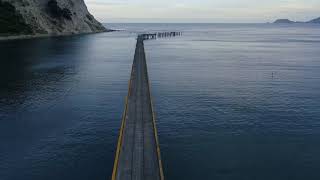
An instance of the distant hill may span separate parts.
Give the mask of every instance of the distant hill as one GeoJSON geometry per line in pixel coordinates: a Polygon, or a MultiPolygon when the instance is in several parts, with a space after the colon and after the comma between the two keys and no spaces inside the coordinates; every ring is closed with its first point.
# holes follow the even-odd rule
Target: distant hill
{"type": "Polygon", "coordinates": [[[315,19],[314,19],[308,22],[309,23],[320,23],[320,17],[315,19]]]}
{"type": "Polygon", "coordinates": [[[320,17],[315,19],[314,19],[310,21],[304,22],[298,22],[292,21],[288,19],[279,19],[274,22],[274,23],[279,24],[284,24],[299,23],[320,23],[320,17]]]}

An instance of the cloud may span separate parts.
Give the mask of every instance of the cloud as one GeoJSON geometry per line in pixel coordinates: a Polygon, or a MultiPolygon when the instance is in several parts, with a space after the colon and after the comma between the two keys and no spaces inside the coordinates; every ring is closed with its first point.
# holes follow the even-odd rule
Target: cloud
{"type": "Polygon", "coordinates": [[[200,19],[212,22],[263,22],[276,19],[277,18],[290,18],[294,20],[304,20],[308,18],[320,16],[316,14],[320,11],[320,0],[259,0],[261,1],[253,0],[160,0],[85,0],[91,13],[95,15],[100,20],[106,22],[112,21],[115,19],[127,19],[131,21],[144,19],[148,20],[155,19],[159,19],[170,22],[173,21],[190,19],[200,19]]]}

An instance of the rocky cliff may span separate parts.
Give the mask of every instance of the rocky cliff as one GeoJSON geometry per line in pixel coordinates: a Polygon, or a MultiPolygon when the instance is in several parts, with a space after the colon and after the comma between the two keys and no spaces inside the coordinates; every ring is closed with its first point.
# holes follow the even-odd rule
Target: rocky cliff
{"type": "Polygon", "coordinates": [[[89,33],[106,31],[106,28],[93,17],[89,12],[83,0],[0,0],[0,36],[35,35],[61,35],[72,34],[89,33]]]}

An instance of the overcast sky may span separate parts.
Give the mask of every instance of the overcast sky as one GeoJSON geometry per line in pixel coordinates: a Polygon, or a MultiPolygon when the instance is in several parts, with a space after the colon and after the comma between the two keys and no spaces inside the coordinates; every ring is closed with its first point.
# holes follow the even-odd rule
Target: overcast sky
{"type": "Polygon", "coordinates": [[[85,0],[90,11],[97,19],[103,22],[214,22],[219,23],[224,22],[228,23],[233,22],[249,23],[260,22],[268,22],[280,18],[289,18],[296,21],[300,21],[309,20],[320,16],[320,0],[85,0]]]}

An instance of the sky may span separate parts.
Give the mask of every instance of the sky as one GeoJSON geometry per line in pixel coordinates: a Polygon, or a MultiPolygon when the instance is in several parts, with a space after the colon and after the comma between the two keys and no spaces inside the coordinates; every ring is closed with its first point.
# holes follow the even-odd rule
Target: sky
{"type": "Polygon", "coordinates": [[[247,23],[270,22],[280,18],[288,18],[295,21],[305,21],[320,17],[320,0],[85,0],[86,3],[91,13],[100,21],[106,23],[121,23],[128,22],[132,23],[137,22],[156,22],[154,23],[165,22],[171,23],[180,22],[184,23],[188,22],[192,23],[196,22],[201,23],[247,23]]]}

